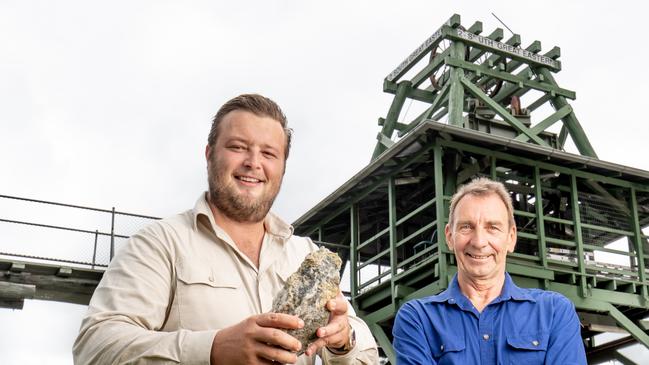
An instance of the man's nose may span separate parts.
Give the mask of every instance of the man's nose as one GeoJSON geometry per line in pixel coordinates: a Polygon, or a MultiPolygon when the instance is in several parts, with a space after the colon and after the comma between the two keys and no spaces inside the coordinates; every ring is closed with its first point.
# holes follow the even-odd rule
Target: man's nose
{"type": "Polygon", "coordinates": [[[244,165],[247,167],[254,169],[258,168],[261,166],[260,161],[261,161],[261,157],[259,151],[255,151],[254,149],[250,149],[247,153],[244,161],[244,165]]]}
{"type": "Polygon", "coordinates": [[[488,245],[488,241],[486,231],[483,227],[478,226],[474,229],[472,238],[471,243],[476,246],[478,247],[482,247],[488,245]]]}

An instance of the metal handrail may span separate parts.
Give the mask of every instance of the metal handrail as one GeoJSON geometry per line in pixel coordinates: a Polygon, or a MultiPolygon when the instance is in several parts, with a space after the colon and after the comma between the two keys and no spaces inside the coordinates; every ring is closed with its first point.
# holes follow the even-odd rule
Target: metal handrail
{"type": "Polygon", "coordinates": [[[127,238],[130,236],[118,235],[108,233],[96,231],[92,231],[74,228],[58,226],[36,223],[11,220],[0,218],[0,222],[12,223],[48,228],[84,233],[94,234],[112,237],[123,238],[127,238]]]}
{"type": "Polygon", "coordinates": [[[112,210],[91,207],[69,204],[49,201],[27,198],[18,197],[0,194],[0,198],[4,198],[38,203],[53,205],[58,206],[75,208],[94,211],[115,214],[124,215],[148,219],[153,219],[157,220],[161,218],[158,217],[148,216],[144,215],[122,212],[114,210],[116,208],[112,208],[112,210]]]}
{"type": "Polygon", "coordinates": [[[27,254],[24,252],[4,252],[9,250],[0,248],[0,255],[4,256],[24,258],[45,261],[89,266],[93,269],[96,267],[106,267],[107,264],[97,262],[97,256],[98,236],[110,237],[110,243],[109,262],[115,254],[115,239],[126,239],[130,237],[123,234],[116,233],[115,220],[115,216],[121,216],[145,219],[156,220],[161,219],[153,216],[116,211],[114,207],[111,209],[103,209],[85,206],[42,200],[38,199],[26,198],[0,194],[0,199],[10,199],[24,202],[51,205],[64,208],[79,209],[102,213],[106,213],[110,214],[110,232],[104,232],[97,229],[93,230],[84,229],[76,227],[54,225],[38,222],[31,222],[13,219],[0,218],[0,222],[44,228],[79,233],[90,234],[95,237],[92,241],[93,247],[92,262],[59,258],[45,257],[27,254]]]}

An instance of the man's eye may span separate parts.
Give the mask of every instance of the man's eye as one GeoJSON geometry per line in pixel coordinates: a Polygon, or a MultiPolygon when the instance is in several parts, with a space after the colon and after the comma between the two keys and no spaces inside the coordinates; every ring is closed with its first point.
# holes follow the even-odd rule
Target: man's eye
{"type": "Polygon", "coordinates": [[[262,154],[268,158],[275,158],[277,157],[275,153],[271,151],[263,151],[262,154]]]}
{"type": "Polygon", "coordinates": [[[232,145],[228,147],[230,149],[236,151],[241,151],[245,150],[245,147],[241,145],[232,145]]]}
{"type": "Polygon", "coordinates": [[[489,228],[489,230],[494,231],[500,231],[500,227],[496,225],[491,225],[487,228],[489,228]]]}
{"type": "Polygon", "coordinates": [[[470,225],[466,224],[462,224],[460,225],[459,225],[458,229],[461,231],[465,232],[470,230],[471,229],[470,225]]]}

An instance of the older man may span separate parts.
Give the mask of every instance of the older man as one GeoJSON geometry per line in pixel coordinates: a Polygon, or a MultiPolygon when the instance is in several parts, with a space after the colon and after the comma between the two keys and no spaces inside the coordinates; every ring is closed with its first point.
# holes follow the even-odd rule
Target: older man
{"type": "Polygon", "coordinates": [[[479,178],[460,188],[451,200],[449,221],[444,230],[448,247],[455,254],[458,270],[447,290],[437,295],[408,302],[399,311],[393,328],[394,344],[398,364],[522,364],[526,365],[547,364],[586,364],[585,350],[580,335],[580,324],[573,305],[568,299],[557,293],[535,289],[518,288],[505,270],[506,255],[514,250],[517,238],[511,198],[501,183],[484,178],[479,178]]]}
{"type": "Polygon", "coordinates": [[[342,295],[326,304],[331,313],[329,324],[317,330],[318,340],[311,344],[300,358],[296,354],[301,346],[299,341],[282,330],[304,327],[302,319],[290,315],[269,313],[274,295],[281,289],[288,276],[296,270],[304,257],[317,248],[310,239],[293,236],[291,227],[269,211],[280,188],[290,147],[291,133],[282,110],[271,100],[259,95],[241,95],[223,105],[214,118],[205,152],[210,190],[200,196],[194,208],[179,215],[157,222],[133,236],[114,258],[94,294],[74,347],[75,364],[204,364],[219,365],[283,363],[314,364],[317,353],[325,364],[373,364],[378,360],[375,342],[365,323],[357,317],[342,295]]]}

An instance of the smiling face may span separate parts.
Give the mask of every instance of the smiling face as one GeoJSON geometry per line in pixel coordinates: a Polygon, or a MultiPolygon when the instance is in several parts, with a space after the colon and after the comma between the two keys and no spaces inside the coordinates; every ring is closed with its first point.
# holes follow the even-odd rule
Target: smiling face
{"type": "Polygon", "coordinates": [[[516,225],[510,225],[507,207],[497,194],[491,193],[486,195],[478,195],[466,194],[457,204],[454,212],[453,227],[447,225],[445,231],[446,239],[450,250],[454,252],[458,266],[458,276],[460,280],[466,280],[474,282],[493,280],[504,277],[506,257],[508,252],[513,252],[516,241],[516,225]]]}
{"type": "Polygon", "coordinates": [[[234,110],[225,115],[219,126],[219,134],[213,145],[206,148],[210,202],[223,214],[236,222],[261,222],[269,211],[281,185],[285,164],[286,135],[280,123],[270,117],[258,116],[248,111],[234,110]]]}

